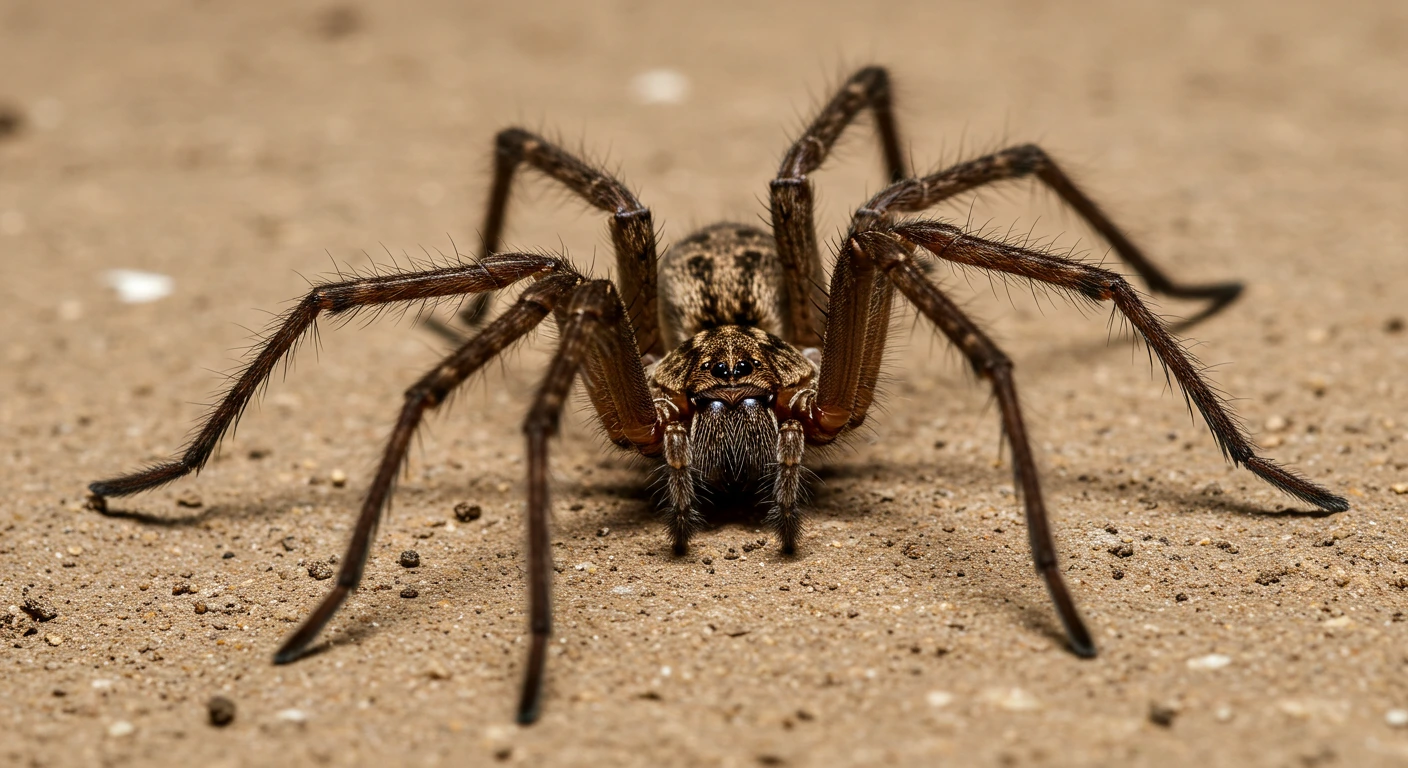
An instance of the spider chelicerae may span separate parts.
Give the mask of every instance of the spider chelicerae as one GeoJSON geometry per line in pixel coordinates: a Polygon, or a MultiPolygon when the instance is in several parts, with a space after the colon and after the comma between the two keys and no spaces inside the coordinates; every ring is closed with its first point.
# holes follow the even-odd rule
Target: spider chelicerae
{"type": "Polygon", "coordinates": [[[605,433],[616,446],[660,462],[666,481],[661,513],[677,555],[702,523],[698,495],[703,488],[729,489],[752,483],[771,498],[766,519],[786,555],[795,553],[803,517],[806,451],[832,444],[862,426],[873,404],[897,291],[948,338],[993,389],[1025,511],[1033,557],[1077,656],[1095,656],[1095,645],[1060,574],[1042,492],[1008,357],[926,274],[934,259],[1029,279],[1090,303],[1109,301],[1131,324],[1203,417],[1224,455],[1286,493],[1325,511],[1346,510],[1344,498],[1262,457],[1223,399],[1203,380],[1196,362],[1120,274],[1069,258],[971,235],[946,222],[907,217],[986,184],[1034,176],[1064,199],[1159,295],[1208,301],[1195,320],[1219,310],[1240,295],[1241,284],[1179,285],[1164,275],[1037,145],[1015,146],[920,177],[909,174],[894,119],[887,70],[868,66],[849,78],[787,153],[770,188],[772,232],[729,222],[700,229],[659,256],[651,212],[613,176],[531,132],[514,128],[498,133],[492,186],[479,260],[441,268],[316,284],[265,339],[178,459],[89,486],[97,502],[154,488],[199,470],[277,365],[324,313],[337,318],[380,305],[472,296],[462,316],[478,324],[493,292],[526,282],[516,301],[411,387],[367,494],[334,588],[274,656],[277,664],[299,659],[361,579],[379,518],[421,419],[488,362],[551,316],[559,332],[558,346],[526,417],[528,562],[531,639],[517,719],[530,724],[538,715],[550,621],[548,439],[557,432],[560,413],[578,374],[605,433]],[[557,255],[498,252],[513,175],[525,162],[609,215],[619,283],[591,278],[557,255]],[[858,208],[843,238],[825,291],[813,215],[812,173],[822,165],[840,134],[867,108],[873,114],[891,183],[858,208]]]}

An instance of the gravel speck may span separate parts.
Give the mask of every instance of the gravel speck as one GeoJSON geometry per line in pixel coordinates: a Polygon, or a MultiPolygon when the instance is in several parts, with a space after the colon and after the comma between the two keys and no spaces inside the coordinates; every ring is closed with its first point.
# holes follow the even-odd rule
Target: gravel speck
{"type": "Polygon", "coordinates": [[[465,523],[477,520],[482,516],[482,509],[479,505],[466,502],[460,502],[454,508],[454,517],[460,522],[465,523]]]}
{"type": "Polygon", "coordinates": [[[37,597],[26,595],[20,607],[23,612],[36,621],[45,622],[57,617],[58,613],[50,601],[42,597],[37,597]]]}
{"type": "Polygon", "coordinates": [[[1391,727],[1398,728],[1403,728],[1408,727],[1408,709],[1389,709],[1385,715],[1385,723],[1391,727]]]}
{"type": "Polygon", "coordinates": [[[235,551],[231,550],[226,550],[222,555],[222,559],[232,559],[236,557],[235,551]]]}
{"type": "Polygon", "coordinates": [[[1126,558],[1131,557],[1135,554],[1135,550],[1131,544],[1120,544],[1122,545],[1113,546],[1108,549],[1109,553],[1121,558],[1126,558]]]}
{"type": "Polygon", "coordinates": [[[953,702],[955,697],[951,692],[939,690],[931,691],[926,694],[926,701],[929,706],[936,708],[946,707],[953,702]]]}
{"type": "Polygon", "coordinates": [[[1187,660],[1187,668],[1194,670],[1215,670],[1223,668],[1227,666],[1231,663],[1232,659],[1228,656],[1221,654],[1211,654],[1194,658],[1187,660]]]}
{"type": "Polygon", "coordinates": [[[400,592],[400,597],[408,599],[413,599],[419,596],[418,590],[413,587],[405,587],[400,592]]]}
{"type": "Polygon", "coordinates": [[[209,699],[206,706],[210,724],[217,727],[223,727],[229,724],[235,719],[236,707],[233,701],[223,696],[218,695],[209,699]]]}
{"type": "Polygon", "coordinates": [[[203,500],[201,496],[196,493],[191,491],[187,491],[177,498],[175,503],[180,507],[187,508],[199,508],[203,506],[203,500]]]}
{"type": "Polygon", "coordinates": [[[406,568],[416,568],[420,566],[421,562],[419,554],[414,550],[405,550],[400,554],[399,559],[400,565],[406,568]]]}
{"type": "Polygon", "coordinates": [[[276,714],[276,718],[281,721],[301,724],[307,722],[308,718],[307,713],[299,709],[293,708],[282,710],[276,714]]]}
{"type": "Polygon", "coordinates": [[[208,611],[207,605],[203,602],[196,602],[193,607],[196,614],[204,614],[208,611]]]}
{"type": "Polygon", "coordinates": [[[110,724],[107,730],[108,735],[113,738],[122,738],[132,735],[136,729],[132,723],[124,720],[120,720],[110,724]]]}
{"type": "Polygon", "coordinates": [[[329,478],[332,485],[339,488],[343,487],[346,485],[348,478],[346,472],[340,469],[334,469],[330,474],[329,478]]]}
{"type": "Polygon", "coordinates": [[[1151,702],[1148,717],[1149,721],[1156,725],[1167,728],[1172,726],[1174,721],[1178,714],[1178,710],[1173,706],[1168,704],[1156,702],[1151,702]]]}
{"type": "Polygon", "coordinates": [[[981,697],[984,702],[993,705],[1010,712],[1034,711],[1042,708],[1040,703],[1031,693],[1019,688],[989,688],[984,691],[981,697]]]}
{"type": "Polygon", "coordinates": [[[326,562],[321,560],[317,560],[310,563],[307,568],[308,575],[316,580],[325,580],[331,578],[334,574],[332,566],[326,562]]]}

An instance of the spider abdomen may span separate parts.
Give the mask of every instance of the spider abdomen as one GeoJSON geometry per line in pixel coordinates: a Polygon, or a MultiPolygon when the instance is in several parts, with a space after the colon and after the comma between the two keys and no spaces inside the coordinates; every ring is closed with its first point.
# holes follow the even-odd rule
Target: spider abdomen
{"type": "Polygon", "coordinates": [[[782,321],[785,316],[784,271],[771,234],[742,224],[722,223],[705,228],[674,244],[661,258],[659,272],[665,346],[671,348],[703,331],[729,325],[755,327],[777,336],[786,336],[782,321]]]}

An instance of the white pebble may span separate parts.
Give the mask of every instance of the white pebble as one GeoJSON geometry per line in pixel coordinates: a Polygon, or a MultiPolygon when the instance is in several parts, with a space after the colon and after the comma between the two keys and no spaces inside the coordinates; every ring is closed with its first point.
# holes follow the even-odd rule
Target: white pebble
{"type": "Polygon", "coordinates": [[[282,710],[276,714],[276,718],[282,721],[296,723],[303,723],[307,721],[308,717],[307,713],[299,709],[293,708],[282,710]]]}
{"type": "Polygon", "coordinates": [[[109,736],[115,738],[119,738],[128,736],[134,733],[136,729],[132,723],[124,720],[120,720],[111,724],[107,730],[109,736]]]}
{"type": "Polygon", "coordinates": [[[1195,670],[1213,670],[1220,669],[1227,666],[1231,663],[1232,659],[1228,656],[1220,654],[1211,654],[1204,656],[1187,660],[1187,668],[1195,670]]]}
{"type": "Polygon", "coordinates": [[[1040,708],[1040,702],[1031,694],[1020,688],[991,688],[983,691],[982,698],[985,702],[1013,712],[1028,711],[1033,711],[1040,708]]]}
{"type": "Polygon", "coordinates": [[[115,269],[106,271],[105,276],[108,285],[116,290],[121,301],[125,303],[148,303],[165,297],[171,293],[174,285],[173,279],[167,275],[126,269],[115,269]]]}
{"type": "Polygon", "coordinates": [[[611,593],[619,595],[629,595],[634,593],[634,588],[626,585],[621,585],[611,588],[611,593]]]}
{"type": "Polygon", "coordinates": [[[690,87],[689,78],[678,70],[659,68],[636,74],[631,80],[630,86],[632,94],[640,104],[679,104],[686,100],[690,87]]]}
{"type": "Polygon", "coordinates": [[[1408,709],[1391,709],[1386,712],[1385,717],[1385,721],[1389,726],[1397,728],[1408,727],[1408,709]]]}
{"type": "Polygon", "coordinates": [[[926,696],[926,700],[930,707],[939,708],[945,707],[952,703],[955,698],[953,694],[947,691],[934,690],[929,692],[926,696]]]}

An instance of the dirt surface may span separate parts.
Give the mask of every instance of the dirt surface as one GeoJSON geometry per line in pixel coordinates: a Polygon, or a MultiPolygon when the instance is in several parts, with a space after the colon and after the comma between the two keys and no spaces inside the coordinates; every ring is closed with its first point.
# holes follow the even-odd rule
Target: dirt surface
{"type": "MultiPolygon", "coordinates": [[[[1125,4],[915,3],[878,17],[847,3],[555,4],[428,2],[400,6],[136,1],[82,4],[11,0],[0,4],[0,329],[0,630],[0,762],[13,765],[525,764],[544,765],[920,765],[1376,765],[1408,762],[1408,381],[1408,283],[1401,279],[1408,233],[1408,8],[1400,3],[1125,4]],[[557,620],[543,721],[527,730],[511,723],[524,652],[522,416],[551,340],[546,333],[478,381],[424,432],[360,590],[334,622],[325,651],[291,666],[272,666],[272,650],[333,582],[315,579],[343,549],[359,499],[405,388],[446,345],[408,320],[322,330],[200,477],[116,504],[110,517],[83,508],[84,484],[173,454],[255,329],[337,262],[359,268],[475,244],[495,129],[523,122],[609,159],[655,211],[667,241],[711,220],[761,218],[769,179],[789,137],[848,69],[872,60],[893,68],[903,131],[919,167],[1037,138],[1180,280],[1246,279],[1244,299],[1192,330],[1200,355],[1274,458],[1289,462],[1352,500],[1346,514],[1315,515],[1229,465],[1137,347],[1107,340],[1106,316],[972,275],[938,274],[1015,357],[1067,575],[1102,652],[1087,662],[1068,653],[1032,563],[988,393],[922,322],[893,357],[885,414],[820,472],[811,527],[796,558],[783,558],[748,519],[718,524],[676,559],[651,515],[650,476],[609,452],[578,408],[553,454],[557,620]],[[104,281],[112,268],[170,275],[169,297],[127,304],[104,281]],[[659,67],[682,73],[689,86],[673,103],[645,104],[632,80],[659,67]],[[480,505],[478,520],[456,520],[458,503],[480,505]]],[[[602,273],[610,259],[601,217],[540,182],[516,197],[508,242],[557,250],[602,273]]],[[[1047,194],[1017,183],[941,209],[954,220],[1107,250],[1047,194]]],[[[817,177],[826,237],[882,178],[867,124],[817,177]]],[[[1187,316],[1197,305],[1163,300],[1160,311],[1187,316]]]]}

